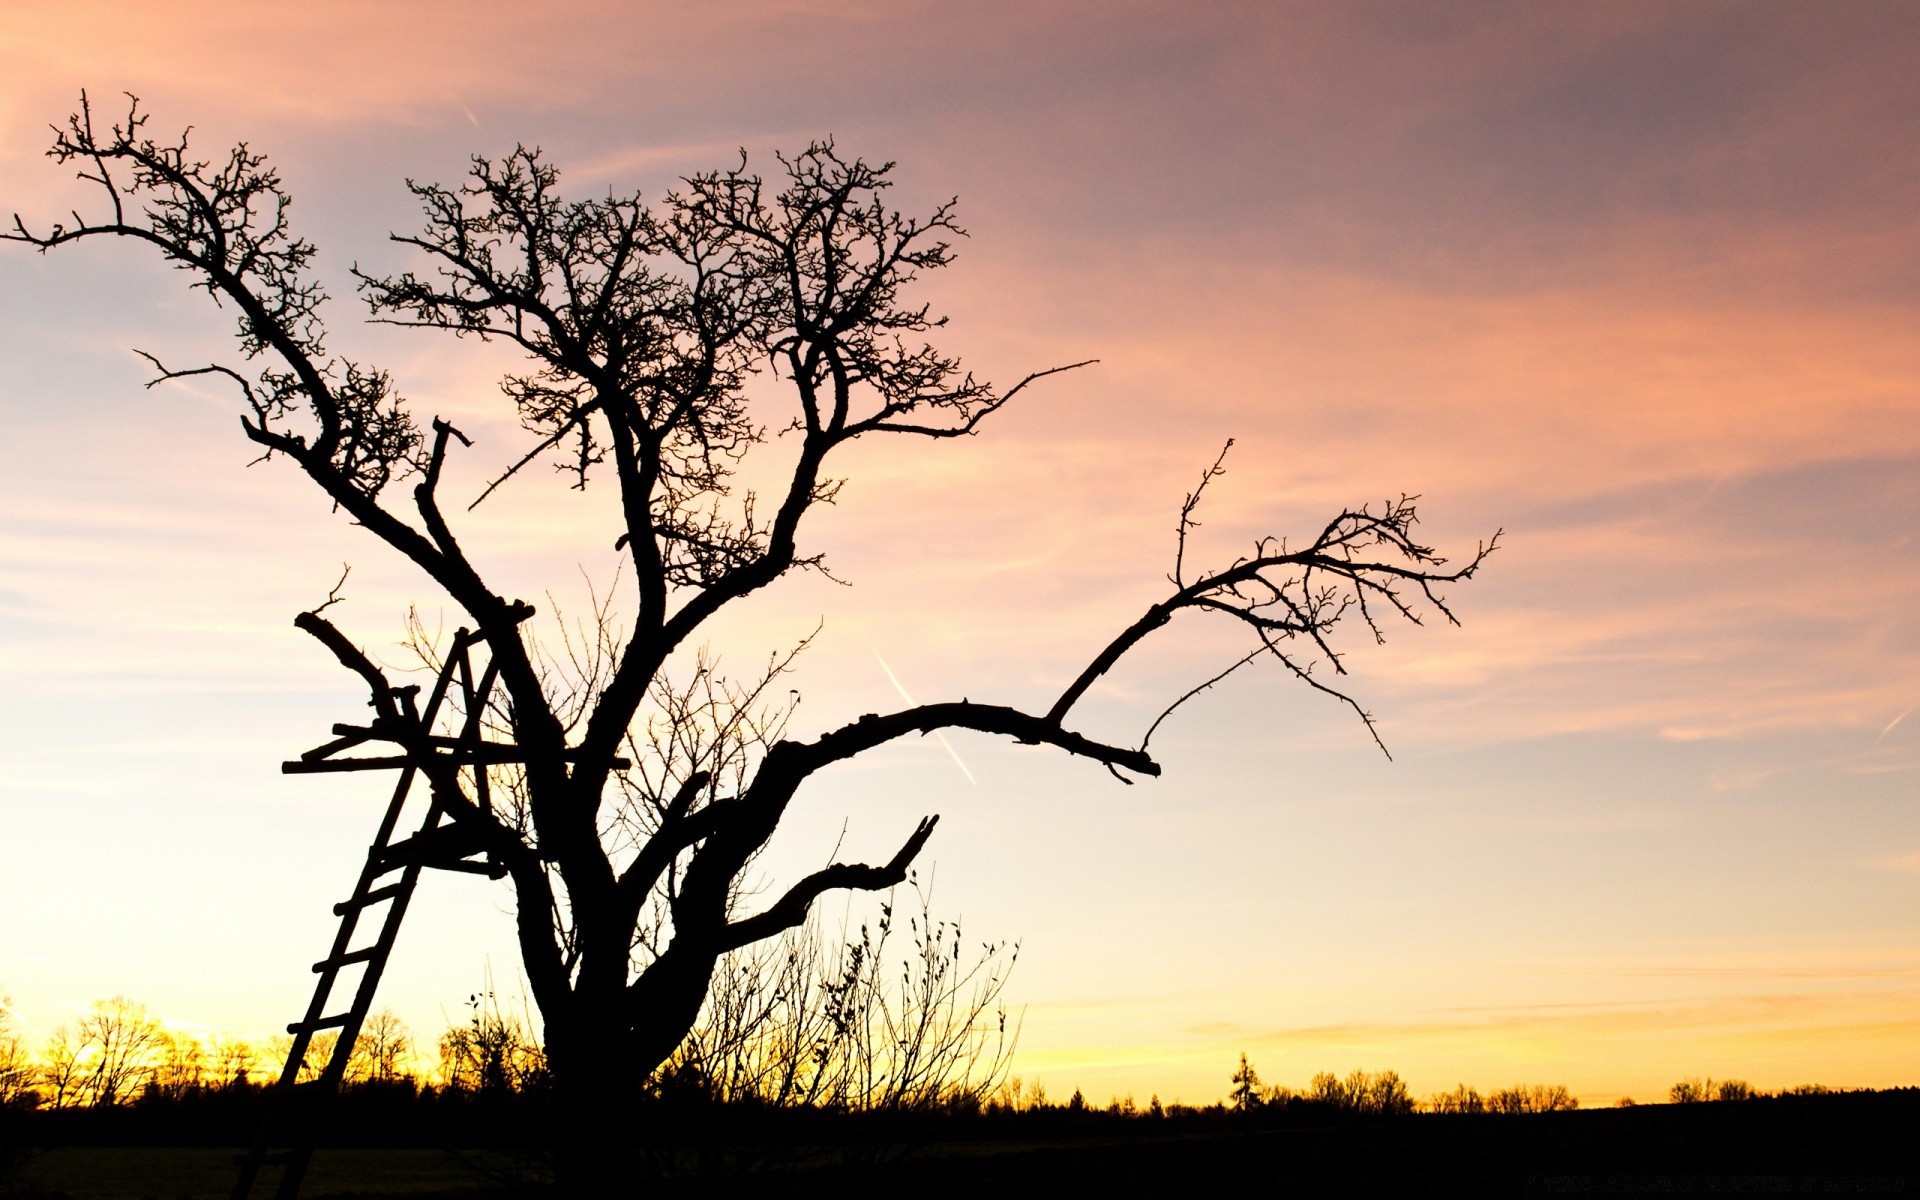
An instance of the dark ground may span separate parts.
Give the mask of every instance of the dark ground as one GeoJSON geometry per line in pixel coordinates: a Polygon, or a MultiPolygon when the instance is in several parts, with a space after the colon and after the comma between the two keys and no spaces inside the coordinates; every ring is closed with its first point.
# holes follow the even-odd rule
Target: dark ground
{"type": "MultiPolygon", "coordinates": [[[[1920,1192],[1920,1089],[1893,1092],[1528,1115],[1361,1117],[1196,1113],[1183,1118],[1123,1120],[1096,1113],[888,1124],[761,1119],[754,1142],[649,1155],[673,1166],[643,1194],[664,1197],[895,1195],[922,1198],[1051,1192],[1073,1196],[1901,1195],[1920,1192]]],[[[226,1148],[189,1148],[172,1136],[143,1147],[103,1145],[89,1136],[90,1145],[40,1146],[0,1195],[105,1200],[223,1196],[232,1179],[226,1148]]],[[[322,1150],[306,1196],[513,1198],[547,1195],[535,1179],[539,1157],[505,1148],[384,1146],[322,1150]]]]}
{"type": "Polygon", "coordinates": [[[1071,1196],[1230,1196],[1252,1194],[1446,1196],[1559,1195],[1899,1195],[1920,1191],[1920,1094],[1802,1100],[1670,1106],[1517,1116],[1418,1116],[1234,1131],[1156,1134],[1148,1124],[1135,1136],[1057,1145],[929,1148],[904,1161],[828,1170],[782,1172],[776,1187],[771,1177],[679,1181],[659,1194],[671,1196],[828,1196],[855,1193],[953,1197],[1050,1191],[1071,1196]]]}

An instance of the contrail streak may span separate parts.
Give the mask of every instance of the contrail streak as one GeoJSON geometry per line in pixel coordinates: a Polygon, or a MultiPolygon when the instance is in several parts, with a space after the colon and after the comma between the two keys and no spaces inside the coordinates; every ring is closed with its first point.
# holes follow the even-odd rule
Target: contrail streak
{"type": "Polygon", "coordinates": [[[1909,707],[1885,726],[1877,738],[1876,742],[1883,740],[1889,733],[1914,711],[1914,707],[1909,707]]]}
{"type": "MultiPolygon", "coordinates": [[[[911,706],[917,706],[918,702],[911,696],[890,666],[875,648],[872,654],[903,699],[911,706]]],[[[971,784],[978,786],[977,780],[942,731],[935,729],[933,733],[971,784]]]]}

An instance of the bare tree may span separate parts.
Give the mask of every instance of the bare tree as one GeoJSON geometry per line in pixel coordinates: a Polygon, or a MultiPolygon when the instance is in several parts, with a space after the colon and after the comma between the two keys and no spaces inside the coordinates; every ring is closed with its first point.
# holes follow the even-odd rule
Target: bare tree
{"type": "Polygon", "coordinates": [[[356,1040],[348,1071],[349,1080],[357,1082],[394,1083],[411,1077],[414,1052],[411,1031],[391,1008],[383,1008],[370,1013],[356,1040]]]}
{"type": "Polygon", "coordinates": [[[1429,1112],[1444,1114],[1480,1114],[1488,1111],[1488,1101],[1477,1090],[1461,1083],[1453,1092],[1435,1093],[1428,1102],[1426,1107],[1429,1112]]]}
{"type": "MultiPolygon", "coordinates": [[[[95,238],[149,245],[237,316],[242,365],[156,366],[158,381],[212,375],[239,390],[244,432],[266,458],[288,460],[352,521],[406,557],[464,613],[490,652],[519,758],[517,789],[467,795],[454,768],[428,772],[460,828],[505,869],[518,896],[518,943],[569,1130],[580,1140],[562,1160],[581,1172],[616,1172],[616,1128],[651,1072],[681,1045],[725,956],[802,924],[818,896],[839,889],[885,890],[901,882],[936,826],[924,816],[884,864],[831,863],[797,880],[758,910],[743,912],[738,881],[807,780],[898,738],[949,729],[971,730],[1079,755],[1122,779],[1161,773],[1147,746],[1102,741],[1070,726],[1078,701],[1142,640],[1183,615],[1229,621],[1245,630],[1251,650],[1226,671],[1264,658],[1367,715],[1321,673],[1345,670],[1330,635],[1351,614],[1379,639],[1389,618],[1453,617],[1437,588],[1475,573],[1491,542],[1454,567],[1418,539],[1412,498],[1340,512],[1299,542],[1265,538],[1223,567],[1191,562],[1188,534],[1212,468],[1182,508],[1165,597],[1104,642],[1043,711],[956,699],[866,715],[807,740],[760,720],[756,687],[725,685],[697,652],[713,621],[790,572],[827,569],[805,540],[808,513],[838,495],[837,451],[861,437],[937,441],[969,435],[1032,383],[1085,362],[1037,370],[1004,389],[978,379],[928,340],[944,320],[906,294],[918,277],[948,265],[959,229],[951,202],[915,218],[887,205],[890,167],[843,157],[829,141],[781,159],[774,182],[738,166],[691,177],[650,204],[638,195],[568,201],[536,149],[475,161],[463,185],[408,184],[425,213],[422,231],[393,239],[424,265],[417,272],[355,275],[376,320],[518,347],[529,366],[502,383],[530,439],[494,487],[536,463],[555,462],[579,487],[610,475],[623,519],[625,637],[581,675],[561,680],[534,638],[531,607],[496,590],[456,532],[440,491],[447,457],[470,440],[446,421],[416,422],[385,371],[328,351],[311,244],[292,233],[287,193],[263,156],[244,144],[204,161],[180,140],[155,140],[137,103],[104,128],[84,98],[49,151],[97,189],[94,210],[34,228],[17,216],[8,238],[46,252],[95,238]],[[620,770],[621,750],[704,670],[726,703],[661,725],[651,769],[620,770]],[[779,458],[778,483],[765,492],[736,486],[747,459],[779,458]]],[[[367,683],[383,729],[423,745],[391,680],[317,611],[297,621],[367,683]]]]}
{"type": "Polygon", "coordinates": [[[188,1033],[167,1033],[159,1054],[158,1062],[148,1084],[149,1090],[161,1096],[178,1099],[199,1091],[207,1080],[208,1064],[207,1048],[196,1038],[188,1033]]]}
{"type": "Polygon", "coordinates": [[[259,1064],[259,1051],[252,1042],[237,1037],[219,1036],[214,1039],[209,1048],[208,1074],[214,1086],[224,1087],[243,1086],[250,1081],[252,1073],[259,1064]]]}
{"type": "Polygon", "coordinates": [[[85,1073],[81,1045],[72,1027],[63,1025],[49,1036],[41,1057],[41,1079],[45,1088],[46,1104],[57,1109],[75,1107],[85,1103],[85,1073]]]}
{"type": "Polygon", "coordinates": [[[170,1040],[163,1026],[145,1007],[122,996],[95,1002],[90,1011],[77,1022],[70,1040],[73,1050],[70,1060],[77,1086],[74,1090],[94,1107],[110,1107],[136,1097],[156,1077],[166,1059],[170,1040]]]}
{"type": "Polygon", "coordinates": [[[1513,1087],[1496,1090],[1486,1098],[1485,1111],[1497,1113],[1537,1113],[1571,1111],[1579,1108],[1579,1102],[1564,1085],[1517,1085],[1513,1087]]]}
{"type": "Polygon", "coordinates": [[[0,1108],[33,1104],[37,1098],[35,1087],[38,1074],[24,1043],[13,1027],[11,1001],[0,995],[0,1108]]]}
{"type": "Polygon", "coordinates": [[[1414,1102],[1405,1083],[1394,1071],[1388,1070],[1375,1074],[1357,1070],[1343,1080],[1333,1073],[1318,1073],[1312,1079],[1304,1098],[1340,1111],[1377,1114],[1402,1114],[1414,1111],[1414,1102]]]}

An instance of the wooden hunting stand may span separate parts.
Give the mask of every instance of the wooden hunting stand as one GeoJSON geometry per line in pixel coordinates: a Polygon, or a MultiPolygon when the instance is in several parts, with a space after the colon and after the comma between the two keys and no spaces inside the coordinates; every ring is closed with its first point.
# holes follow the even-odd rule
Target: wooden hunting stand
{"type": "Polygon", "coordinates": [[[305,1016],[286,1027],[294,1039],[251,1150],[237,1159],[240,1169],[232,1200],[251,1200],[263,1166],[280,1168],[275,1200],[296,1198],[313,1151],[313,1120],[321,1106],[338,1091],[421,871],[435,868],[502,878],[508,869],[485,850],[481,834],[458,816],[463,809],[490,810],[488,767],[523,761],[518,746],[484,740],[484,716],[498,675],[491,659],[476,673],[474,651],[486,638],[463,628],[457,632],[424,705],[419,702],[419,686],[392,687],[366,657],[318,613],[305,613],[295,621],[370,683],[377,715],[369,725],[333,725],[335,739],[281,765],[284,773],[301,774],[398,769],[400,776],[351,895],[333,908],[341,920],[330,951],[311,968],[319,977],[305,1016]],[[337,1034],[323,1069],[312,1079],[301,1079],[314,1035],[332,1030],[337,1034]],[[410,808],[414,781],[424,776],[429,792],[423,816],[395,841],[410,808]],[[376,757],[333,757],[368,742],[392,743],[401,753],[376,757]],[[434,733],[448,698],[457,691],[457,736],[434,733]],[[358,968],[350,999],[340,1008],[333,996],[358,968]],[[362,917],[378,929],[367,942],[357,938],[362,917]]]}

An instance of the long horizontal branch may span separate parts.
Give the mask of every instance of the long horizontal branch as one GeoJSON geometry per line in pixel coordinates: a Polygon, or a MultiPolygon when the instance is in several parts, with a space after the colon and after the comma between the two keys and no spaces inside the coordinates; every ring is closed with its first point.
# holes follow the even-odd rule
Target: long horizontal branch
{"type": "Polygon", "coordinates": [[[927,734],[951,727],[1010,737],[1027,744],[1046,744],[1108,765],[1150,776],[1161,775],[1161,767],[1145,752],[1105,744],[1066,729],[1051,720],[1008,707],[961,700],[920,706],[884,715],[868,714],[810,743],[787,744],[799,774],[805,776],[827,765],[850,758],[892,740],[913,733],[927,734]]]}

